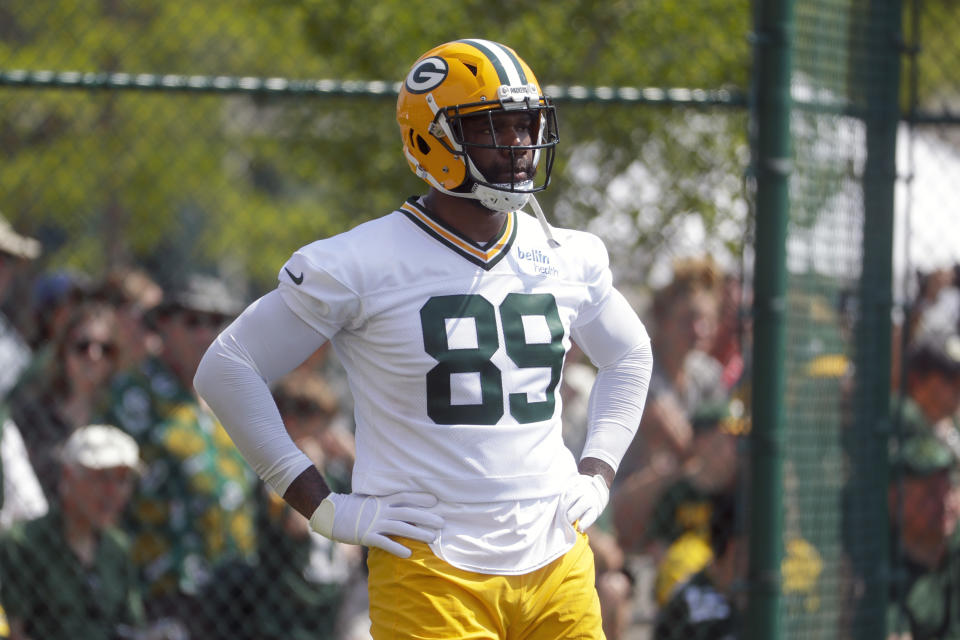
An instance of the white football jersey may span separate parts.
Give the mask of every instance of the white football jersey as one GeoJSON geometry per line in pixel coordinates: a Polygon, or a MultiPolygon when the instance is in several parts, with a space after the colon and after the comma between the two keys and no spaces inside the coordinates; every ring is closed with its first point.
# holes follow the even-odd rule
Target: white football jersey
{"type": "MultiPolygon", "coordinates": [[[[522,212],[510,213],[499,237],[480,247],[428,215],[417,200],[410,199],[398,210],[341,234],[309,244],[295,253],[279,272],[281,294],[290,309],[330,341],[347,372],[355,403],[356,445],[353,492],[383,496],[403,491],[427,491],[460,510],[476,503],[478,513],[487,511],[491,503],[539,505],[538,509],[556,510],[556,498],[577,473],[577,464],[562,440],[560,376],[572,329],[593,319],[613,287],[606,249],[596,236],[578,231],[555,229],[559,247],[552,248],[535,218],[522,212]]],[[[457,565],[475,569],[497,568],[461,559],[457,565]]],[[[544,561],[556,556],[557,548],[538,550],[544,561]]],[[[569,532],[563,532],[564,550],[574,541],[569,532]]]]}

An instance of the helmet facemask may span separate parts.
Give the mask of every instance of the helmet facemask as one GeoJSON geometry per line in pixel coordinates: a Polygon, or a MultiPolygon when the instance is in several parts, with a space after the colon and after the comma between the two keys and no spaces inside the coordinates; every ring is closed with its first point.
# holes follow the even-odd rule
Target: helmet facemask
{"type": "Polygon", "coordinates": [[[556,111],[549,98],[539,96],[535,86],[515,87],[502,85],[498,93],[503,99],[455,105],[437,109],[430,130],[449,152],[462,158],[467,168],[465,183],[450,193],[478,199],[488,209],[504,212],[518,210],[526,204],[532,194],[543,190],[549,185],[558,137],[556,111]],[[516,145],[498,144],[496,126],[500,115],[522,113],[530,115],[530,144],[516,145]],[[493,150],[506,154],[510,159],[509,181],[498,180],[498,176],[487,176],[470,155],[471,150],[493,150]],[[464,124],[468,119],[476,123],[476,119],[485,119],[485,131],[489,132],[489,140],[468,140],[464,133],[464,124]],[[513,178],[522,168],[527,174],[526,180],[518,181],[513,178]],[[541,155],[543,160],[542,178],[537,179],[541,155]],[[521,158],[532,151],[532,160],[521,162],[521,158]]]}

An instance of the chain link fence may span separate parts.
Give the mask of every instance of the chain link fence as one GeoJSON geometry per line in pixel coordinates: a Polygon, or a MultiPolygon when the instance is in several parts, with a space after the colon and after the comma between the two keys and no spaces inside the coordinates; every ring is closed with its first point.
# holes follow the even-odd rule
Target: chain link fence
{"type": "Polygon", "coordinates": [[[948,177],[956,158],[958,84],[947,70],[957,58],[955,48],[940,35],[944,27],[959,20],[955,8],[943,3],[910,3],[904,8],[904,49],[901,102],[905,116],[898,132],[897,226],[894,253],[893,389],[894,411],[890,426],[899,446],[891,462],[889,516],[894,525],[890,538],[891,558],[891,586],[887,628],[892,633],[910,631],[915,637],[926,633],[948,635],[959,626],[956,614],[941,608],[950,602],[948,575],[957,553],[956,468],[951,463],[949,473],[934,462],[936,448],[916,434],[935,434],[936,441],[952,451],[952,457],[939,451],[942,460],[957,458],[957,392],[939,386],[956,384],[957,333],[960,328],[956,267],[960,251],[949,210],[954,184],[948,177]],[[919,537],[930,536],[924,546],[936,550],[926,559],[917,552],[919,537]],[[919,592],[936,584],[927,600],[918,599],[919,592]]]}
{"type": "MultiPolygon", "coordinates": [[[[396,82],[422,50],[460,33],[405,39],[405,22],[387,6],[284,1],[250,4],[84,0],[57,3],[10,0],[0,7],[0,209],[13,228],[0,227],[8,365],[4,367],[4,507],[0,515],[0,596],[7,622],[0,631],[13,638],[365,638],[367,633],[364,551],[310,534],[305,521],[255,478],[219,425],[192,395],[190,383],[198,358],[224,321],[275,284],[278,269],[296,248],[392,210],[422,186],[404,165],[394,119],[396,82]],[[136,440],[140,461],[134,474],[83,474],[62,463],[67,438],[91,422],[113,424],[136,440]],[[97,532],[92,538],[72,525],[74,512],[96,513],[97,532]],[[361,23],[365,46],[343,55],[338,43],[361,23]]],[[[689,348],[713,359],[684,373],[708,375],[699,395],[675,388],[686,436],[671,440],[663,422],[640,425],[641,454],[627,456],[606,519],[592,532],[607,638],[689,638],[694,621],[720,621],[704,637],[721,637],[759,580],[746,570],[751,396],[751,318],[754,239],[756,170],[751,164],[751,41],[752,9],[746,3],[702,1],[678,11],[590,3],[564,8],[563,37],[517,45],[559,104],[561,149],[554,183],[541,200],[553,224],[592,230],[607,241],[615,276],[651,329],[658,355],[686,340],[670,327],[697,334],[689,348]],[[584,65],[609,61],[610,74],[599,83],[577,74],[577,55],[584,65]],[[609,26],[609,47],[578,32],[609,26]],[[692,27],[683,16],[710,16],[692,27]]],[[[784,638],[863,638],[909,590],[900,536],[906,513],[893,507],[890,540],[873,532],[901,466],[886,474],[886,434],[904,435],[897,419],[865,424],[879,393],[863,389],[859,370],[890,368],[883,404],[906,393],[905,358],[925,331],[957,331],[960,251],[950,212],[958,90],[949,71],[957,52],[942,27],[960,18],[950,3],[891,3],[880,15],[902,11],[904,37],[898,41],[860,2],[819,0],[794,3],[791,135],[794,154],[787,239],[783,417],[782,563],[774,588],[784,638]],[[890,80],[875,62],[892,49],[903,55],[894,230],[877,226],[871,210],[871,118],[892,106],[875,102],[873,88],[890,80]],[[892,244],[893,280],[887,304],[864,260],[878,241],[892,244]],[[865,353],[864,332],[883,337],[887,310],[894,319],[890,358],[865,353]]],[[[273,390],[292,436],[320,466],[334,490],[349,491],[353,449],[352,403],[339,363],[323,349],[273,390]]],[[[592,371],[572,361],[563,380],[566,437],[575,450],[592,371]]],[[[81,430],[72,461],[90,450],[124,452],[123,437],[81,430]]],[[[516,42],[541,18],[522,10],[513,27],[483,23],[503,42],[516,42]]]]}

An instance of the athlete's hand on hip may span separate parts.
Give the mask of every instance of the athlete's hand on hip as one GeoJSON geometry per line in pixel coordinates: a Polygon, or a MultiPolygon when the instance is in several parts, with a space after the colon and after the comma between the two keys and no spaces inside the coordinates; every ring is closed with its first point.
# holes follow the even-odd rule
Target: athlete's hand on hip
{"type": "Polygon", "coordinates": [[[584,531],[596,521],[608,503],[609,497],[609,489],[602,475],[591,475],[579,474],[566,489],[561,497],[561,508],[564,512],[566,521],[572,524],[578,523],[580,531],[584,531]]]}
{"type": "Polygon", "coordinates": [[[376,496],[330,493],[315,510],[310,519],[311,528],[327,538],[343,542],[380,548],[401,558],[408,558],[411,554],[410,550],[387,536],[400,536],[427,543],[435,541],[444,522],[441,517],[426,510],[437,504],[438,500],[435,496],[425,493],[404,492],[386,496],[376,496]]]}

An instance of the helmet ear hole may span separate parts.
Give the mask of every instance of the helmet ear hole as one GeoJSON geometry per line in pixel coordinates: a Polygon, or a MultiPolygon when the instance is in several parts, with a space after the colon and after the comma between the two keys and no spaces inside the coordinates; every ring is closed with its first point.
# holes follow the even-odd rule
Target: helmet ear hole
{"type": "MultiPolygon", "coordinates": [[[[430,151],[430,147],[426,140],[420,135],[415,135],[415,143],[417,147],[422,154],[427,155],[430,151]]],[[[411,138],[413,138],[413,133],[411,130],[411,138]]]]}

